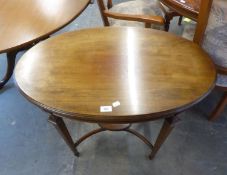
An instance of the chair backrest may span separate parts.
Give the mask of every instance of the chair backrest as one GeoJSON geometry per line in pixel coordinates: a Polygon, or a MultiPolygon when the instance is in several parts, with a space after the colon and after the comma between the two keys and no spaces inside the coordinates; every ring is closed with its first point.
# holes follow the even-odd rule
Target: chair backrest
{"type": "Polygon", "coordinates": [[[225,0],[202,0],[201,3],[201,8],[198,21],[196,32],[194,39],[195,42],[201,45],[206,52],[210,55],[216,65],[218,72],[222,74],[227,74],[227,1],[225,0]]]}

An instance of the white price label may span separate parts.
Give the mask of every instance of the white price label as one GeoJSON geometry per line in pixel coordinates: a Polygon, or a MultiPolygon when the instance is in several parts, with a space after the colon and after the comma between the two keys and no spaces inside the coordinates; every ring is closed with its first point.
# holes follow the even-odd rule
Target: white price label
{"type": "Polygon", "coordinates": [[[112,106],[100,106],[100,112],[112,112],[112,106]]]}
{"type": "Polygon", "coordinates": [[[114,108],[120,106],[120,102],[118,101],[116,101],[112,103],[112,105],[114,108]]]}

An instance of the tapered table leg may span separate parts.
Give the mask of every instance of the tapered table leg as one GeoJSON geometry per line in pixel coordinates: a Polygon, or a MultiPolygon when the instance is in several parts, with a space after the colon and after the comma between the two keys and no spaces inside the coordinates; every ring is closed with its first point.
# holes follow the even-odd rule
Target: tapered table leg
{"type": "Polygon", "coordinates": [[[14,52],[8,52],[7,55],[7,69],[6,73],[4,77],[0,82],[0,89],[4,87],[4,86],[8,81],[11,77],[12,76],[15,65],[15,61],[17,53],[19,52],[16,51],[12,51],[14,52]]]}
{"type": "Polygon", "coordinates": [[[70,148],[74,154],[75,156],[79,156],[79,153],[75,147],[74,144],[73,140],[63,120],[61,117],[58,117],[54,115],[50,115],[48,121],[53,124],[59,133],[70,148]]]}
{"type": "Polygon", "coordinates": [[[74,143],[72,138],[62,118],[54,115],[50,115],[48,121],[53,124],[59,133],[63,138],[74,154],[74,155],[79,156],[79,152],[77,150],[77,146],[82,142],[91,136],[100,132],[108,130],[115,131],[124,131],[129,132],[137,136],[138,137],[146,144],[152,149],[151,153],[149,156],[150,159],[152,159],[158,151],[170,133],[174,127],[175,124],[179,121],[177,117],[173,116],[175,117],[166,118],[161,129],[159,134],[153,147],[152,143],[142,135],[135,131],[129,128],[130,124],[125,125],[127,126],[115,124],[99,124],[101,128],[99,128],[88,133],[82,137],[75,143],[74,143]],[[114,130],[112,125],[116,126],[115,127],[114,130]]]}
{"type": "Polygon", "coordinates": [[[172,118],[166,118],[161,129],[159,134],[157,138],[152,151],[150,155],[149,156],[150,159],[153,159],[156,154],[168,136],[174,127],[175,123],[179,120],[175,117],[170,117],[172,118]]]}

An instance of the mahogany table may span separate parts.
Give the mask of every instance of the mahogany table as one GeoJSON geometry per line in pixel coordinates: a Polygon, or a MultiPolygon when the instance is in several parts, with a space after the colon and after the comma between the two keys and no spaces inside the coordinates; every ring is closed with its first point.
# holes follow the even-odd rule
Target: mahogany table
{"type": "Polygon", "coordinates": [[[181,15],[191,19],[195,21],[197,21],[198,16],[200,7],[200,4],[201,0],[160,0],[162,3],[174,11],[181,15]]]}
{"type": "Polygon", "coordinates": [[[16,54],[20,51],[28,48],[40,41],[47,38],[52,34],[65,26],[73,20],[85,9],[89,2],[89,0],[29,0],[0,0],[0,36],[1,40],[0,45],[0,53],[7,53],[7,71],[4,77],[0,82],[0,89],[5,85],[12,75],[15,63],[16,54]]]}
{"type": "Polygon", "coordinates": [[[215,67],[207,54],[197,45],[187,40],[162,31],[147,29],[109,27],[111,28],[102,28],[82,30],[61,35],[46,40],[38,44],[24,54],[16,66],[15,75],[16,82],[20,91],[28,100],[49,113],[49,121],[55,126],[75,155],[79,156],[77,146],[91,135],[107,130],[114,131],[124,131],[129,132],[138,137],[152,149],[150,156],[152,159],[173,128],[176,121],[176,115],[196,104],[208,95],[214,86],[216,78],[215,67]],[[66,118],[88,122],[97,123],[99,128],[87,134],[74,143],[62,118],[66,118]],[[131,124],[137,122],[143,122],[160,119],[165,119],[162,127],[155,143],[153,144],[141,134],[130,128],[131,124]]]}

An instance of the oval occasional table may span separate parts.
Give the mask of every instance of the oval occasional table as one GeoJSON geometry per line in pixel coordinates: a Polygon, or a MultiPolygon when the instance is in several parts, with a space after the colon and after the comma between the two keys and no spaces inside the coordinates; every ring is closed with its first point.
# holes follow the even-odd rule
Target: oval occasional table
{"type": "Polygon", "coordinates": [[[0,36],[1,40],[0,45],[0,53],[7,53],[7,70],[2,80],[0,80],[0,89],[5,85],[12,75],[15,63],[16,54],[20,51],[29,48],[38,42],[47,38],[52,34],[65,26],[77,17],[86,7],[89,3],[89,0],[29,0],[0,0],[0,20],[1,24],[0,31],[0,36]]]}
{"type": "Polygon", "coordinates": [[[177,15],[173,13],[176,12],[181,15],[191,19],[195,21],[197,21],[200,7],[200,4],[201,0],[161,0],[159,1],[168,7],[172,10],[173,10],[173,12],[172,16],[177,16],[177,15]]]}
{"type": "Polygon", "coordinates": [[[206,53],[201,50],[198,45],[184,39],[165,32],[148,29],[126,28],[117,28],[101,28],[84,30],[68,33],[51,38],[38,44],[24,54],[16,66],[15,75],[16,82],[20,91],[28,100],[49,113],[49,120],[56,128],[74,153],[78,156],[77,146],[88,137],[92,135],[106,130],[115,131],[124,131],[129,132],[138,137],[151,148],[150,158],[153,158],[156,153],[173,128],[177,120],[176,115],[196,104],[209,94],[213,87],[216,79],[215,67],[206,53]],[[165,119],[162,127],[155,143],[153,144],[141,134],[130,128],[132,123],[156,120],[161,118],[165,119]],[[82,137],[74,143],[62,118],[66,118],[88,122],[97,123],[99,127],[82,137]]]}

